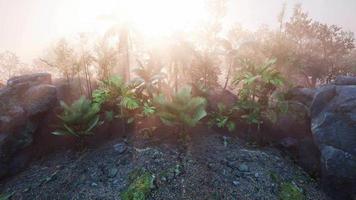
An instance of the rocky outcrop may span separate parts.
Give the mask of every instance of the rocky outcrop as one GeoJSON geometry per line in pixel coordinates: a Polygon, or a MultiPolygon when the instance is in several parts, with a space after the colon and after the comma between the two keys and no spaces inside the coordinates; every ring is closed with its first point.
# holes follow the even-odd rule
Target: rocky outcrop
{"type": "Polygon", "coordinates": [[[330,189],[327,190],[333,189],[338,191],[338,199],[351,199],[351,196],[356,196],[356,85],[352,85],[349,80],[353,79],[344,77],[341,82],[341,78],[337,80],[338,85],[329,85],[319,88],[311,106],[311,129],[316,143],[321,152],[321,160],[322,178],[325,185],[330,189]],[[350,83],[347,85],[339,85],[342,83],[350,83]]]}
{"type": "Polygon", "coordinates": [[[46,73],[40,73],[36,74],[26,75],[12,78],[7,82],[7,86],[0,89],[0,171],[0,178],[9,175],[18,171],[31,159],[31,155],[26,151],[33,143],[35,136],[35,134],[45,114],[57,103],[56,88],[51,85],[51,75],[46,73]]]}
{"type": "Polygon", "coordinates": [[[225,105],[229,108],[234,106],[237,101],[237,96],[228,90],[224,90],[223,88],[216,88],[209,90],[207,97],[209,108],[207,109],[212,110],[217,110],[217,106],[219,103],[223,103],[225,105]]]}
{"type": "Polygon", "coordinates": [[[309,99],[302,97],[305,95],[297,95],[287,101],[288,110],[284,114],[283,112],[279,114],[275,122],[270,124],[266,126],[269,139],[278,144],[282,149],[286,149],[293,156],[297,163],[309,173],[315,175],[319,174],[320,168],[320,153],[318,149],[314,143],[312,133],[310,127],[310,113],[307,104],[310,104],[305,100],[309,99]]]}

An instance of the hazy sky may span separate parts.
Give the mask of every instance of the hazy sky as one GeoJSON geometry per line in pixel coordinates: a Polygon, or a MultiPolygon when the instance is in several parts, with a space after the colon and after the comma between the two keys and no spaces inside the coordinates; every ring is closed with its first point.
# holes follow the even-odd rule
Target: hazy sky
{"type": "MultiPolygon", "coordinates": [[[[98,15],[106,14],[110,14],[116,5],[115,0],[0,0],[0,51],[9,50],[15,52],[23,60],[27,62],[36,57],[44,53],[46,47],[52,42],[62,36],[72,35],[79,32],[86,31],[94,31],[101,28],[94,22],[98,15]]],[[[254,29],[262,24],[268,25],[272,27],[276,26],[276,17],[284,2],[287,4],[287,10],[289,16],[292,11],[293,6],[297,3],[302,3],[304,10],[308,11],[311,17],[319,21],[342,26],[344,29],[356,32],[356,0],[230,0],[229,13],[229,19],[239,22],[245,27],[250,29],[254,29]]]]}

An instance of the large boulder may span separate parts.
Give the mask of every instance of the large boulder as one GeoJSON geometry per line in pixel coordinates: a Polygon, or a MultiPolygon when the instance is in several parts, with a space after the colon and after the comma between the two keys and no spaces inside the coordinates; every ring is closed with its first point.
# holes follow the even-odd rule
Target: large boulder
{"type": "Polygon", "coordinates": [[[291,100],[286,102],[288,107],[287,111],[279,114],[274,122],[265,123],[264,126],[265,134],[267,134],[267,138],[274,143],[284,150],[287,150],[300,166],[309,173],[315,175],[319,174],[320,168],[320,153],[318,148],[314,143],[312,133],[310,127],[310,114],[308,106],[301,102],[296,100],[305,100],[305,98],[298,98],[295,100],[291,100]]]}
{"type": "MultiPolygon", "coordinates": [[[[329,192],[337,191],[337,199],[351,199],[352,197],[356,197],[356,85],[348,84],[350,85],[329,85],[319,88],[311,105],[311,129],[316,143],[321,152],[321,160],[322,178],[324,185],[328,187],[329,192]]],[[[339,80],[338,83],[342,84],[339,80]]]]}
{"type": "Polygon", "coordinates": [[[0,89],[0,171],[0,178],[9,175],[18,171],[31,159],[30,154],[26,151],[33,143],[36,131],[41,123],[45,114],[57,103],[57,99],[56,88],[51,85],[51,74],[41,73],[39,74],[25,75],[23,76],[15,77],[9,80],[7,86],[0,89]]]}
{"type": "Polygon", "coordinates": [[[286,93],[286,99],[289,100],[298,102],[303,104],[307,106],[309,108],[314,98],[315,93],[316,91],[315,89],[307,88],[295,87],[297,88],[293,88],[286,93]]]}
{"type": "Polygon", "coordinates": [[[236,104],[237,100],[237,96],[230,91],[229,90],[225,90],[222,88],[216,88],[209,90],[207,97],[209,108],[207,109],[212,110],[217,110],[217,107],[219,103],[221,103],[227,106],[228,108],[233,106],[236,104]]]}
{"type": "Polygon", "coordinates": [[[348,76],[337,76],[335,80],[335,85],[356,85],[356,77],[348,76]]]}

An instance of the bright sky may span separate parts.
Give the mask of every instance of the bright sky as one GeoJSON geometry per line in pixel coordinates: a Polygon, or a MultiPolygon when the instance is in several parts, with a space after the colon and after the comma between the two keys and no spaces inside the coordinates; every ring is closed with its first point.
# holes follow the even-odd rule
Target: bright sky
{"type": "MultiPolygon", "coordinates": [[[[72,36],[79,32],[94,32],[103,30],[109,26],[108,22],[99,19],[100,16],[111,14],[121,6],[117,0],[0,0],[0,51],[9,50],[15,52],[24,61],[29,62],[34,58],[43,54],[46,47],[52,42],[62,36],[72,36]]],[[[287,11],[289,16],[295,3],[302,3],[304,10],[308,11],[311,17],[319,21],[339,25],[348,30],[356,32],[356,0],[242,0],[230,0],[228,19],[232,21],[236,21],[240,23],[245,27],[251,29],[255,29],[263,23],[272,27],[276,26],[276,17],[282,6],[284,1],[287,5],[287,11]]],[[[198,18],[204,15],[198,0],[125,0],[130,2],[127,6],[140,12],[137,17],[150,19],[152,21],[159,21],[171,29],[179,27],[189,19],[197,11],[194,17],[198,18]],[[172,10],[164,11],[147,3],[155,1],[158,3],[167,2],[165,6],[172,10]],[[178,20],[171,15],[181,16],[183,21],[178,20]],[[168,24],[168,21],[173,21],[174,26],[168,24]],[[174,1],[184,3],[175,4],[174,1]],[[185,6],[191,4],[193,6],[185,6]]],[[[141,21],[140,26],[146,26],[141,21]]]]}

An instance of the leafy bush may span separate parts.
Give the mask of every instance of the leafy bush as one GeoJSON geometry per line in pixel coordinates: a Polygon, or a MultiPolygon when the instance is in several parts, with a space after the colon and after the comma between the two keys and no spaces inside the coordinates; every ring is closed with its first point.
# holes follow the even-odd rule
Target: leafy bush
{"type": "Polygon", "coordinates": [[[123,79],[119,76],[114,76],[107,80],[104,80],[99,88],[93,92],[93,102],[99,105],[100,107],[105,106],[110,108],[117,112],[117,116],[123,119],[128,123],[132,122],[134,119],[132,115],[132,111],[139,108],[140,104],[139,99],[137,99],[134,90],[136,85],[132,84],[125,84],[123,79]]]}
{"type": "Polygon", "coordinates": [[[151,60],[148,60],[145,64],[138,62],[140,66],[136,69],[134,71],[137,76],[133,81],[133,82],[136,86],[136,94],[143,100],[152,99],[155,94],[156,96],[159,92],[160,83],[166,78],[166,73],[165,75],[162,71],[161,73],[161,68],[151,60]]]}
{"type": "Polygon", "coordinates": [[[203,118],[207,115],[205,108],[207,103],[205,98],[199,97],[193,97],[191,93],[191,87],[186,86],[181,89],[169,100],[162,95],[156,97],[155,102],[158,106],[158,110],[157,114],[160,118],[163,123],[167,125],[172,126],[176,125],[179,126],[181,133],[186,134],[186,127],[193,127],[203,118]]]}
{"type": "Polygon", "coordinates": [[[52,132],[52,134],[57,135],[67,135],[80,137],[84,136],[93,135],[92,131],[95,127],[99,125],[99,116],[98,114],[100,110],[99,106],[96,104],[92,104],[92,102],[84,97],[80,98],[71,105],[69,107],[65,102],[61,101],[60,104],[64,111],[58,116],[62,120],[63,127],[59,130],[52,132]]]}
{"type": "Polygon", "coordinates": [[[253,63],[247,60],[243,61],[243,66],[238,72],[235,78],[233,83],[237,86],[241,87],[239,94],[239,100],[236,107],[244,113],[242,116],[249,124],[256,124],[259,128],[262,121],[263,116],[270,115],[272,111],[269,106],[269,101],[270,97],[275,90],[279,87],[283,86],[284,80],[282,76],[278,70],[274,66],[276,59],[271,59],[273,60],[268,60],[260,66],[253,63]]]}
{"type": "Polygon", "coordinates": [[[218,107],[217,105],[218,110],[209,114],[210,115],[210,119],[208,123],[210,127],[215,126],[219,127],[220,128],[227,128],[227,130],[231,132],[235,130],[236,126],[234,122],[231,118],[234,110],[233,108],[229,109],[222,103],[218,103],[218,107]]]}

